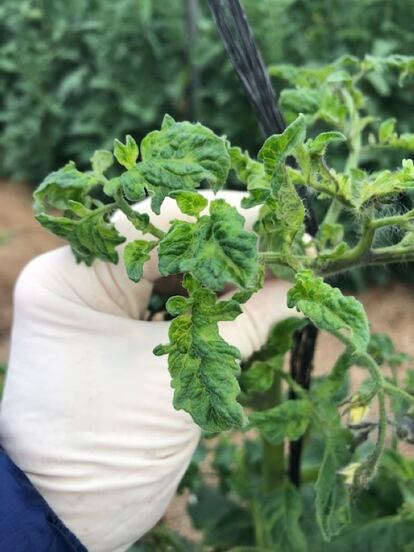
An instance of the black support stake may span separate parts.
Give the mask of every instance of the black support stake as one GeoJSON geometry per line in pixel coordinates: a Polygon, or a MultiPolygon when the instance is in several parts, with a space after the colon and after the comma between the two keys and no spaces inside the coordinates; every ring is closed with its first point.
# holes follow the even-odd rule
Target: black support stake
{"type": "MultiPolygon", "coordinates": [[[[230,59],[241,81],[253,108],[262,131],[265,137],[282,132],[286,125],[277,104],[277,98],[244,11],[239,0],[208,0],[209,5],[215,19],[219,31],[230,59]]],[[[318,332],[316,327],[310,324],[296,334],[290,367],[290,372],[293,379],[305,389],[309,388],[315,347],[318,332]]],[[[289,453],[289,477],[295,485],[300,486],[300,470],[303,441],[290,442],[289,453]]],[[[299,193],[305,205],[307,213],[306,222],[307,231],[312,235],[316,234],[318,225],[305,189],[298,189],[299,193]]],[[[292,394],[291,399],[297,398],[292,394]]]]}

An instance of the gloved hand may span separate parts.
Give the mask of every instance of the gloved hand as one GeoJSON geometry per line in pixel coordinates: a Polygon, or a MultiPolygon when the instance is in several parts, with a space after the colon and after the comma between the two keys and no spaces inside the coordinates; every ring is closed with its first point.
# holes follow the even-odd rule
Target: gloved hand
{"type": "MultiPolygon", "coordinates": [[[[148,322],[143,320],[155,281],[159,276],[155,254],[145,267],[144,277],[138,285],[130,281],[121,262],[116,266],[95,260],[91,268],[76,263],[69,248],[63,247],[36,258],[23,270],[16,287],[11,354],[0,419],[1,443],[15,463],[22,469],[59,517],[91,552],[120,552],[125,550],[156,523],[164,513],[190,460],[199,438],[199,430],[187,413],[174,410],[166,357],[155,357],[151,352],[156,345],[167,342],[168,322],[148,322]]],[[[224,338],[239,348],[245,358],[263,344],[272,324],[290,314],[286,304],[287,283],[271,281],[244,306],[245,313],[233,322],[222,322],[221,331],[224,338]]],[[[167,199],[159,216],[151,220],[165,231],[173,218],[186,218],[179,213],[173,201],[167,199]]],[[[125,217],[119,214],[115,221],[121,233],[135,239],[139,237],[125,217]]],[[[218,195],[239,206],[241,194],[233,192],[218,195]]],[[[250,228],[258,212],[250,210],[243,213],[250,228]]],[[[150,211],[148,201],[139,205],[139,212],[150,211]]]]}

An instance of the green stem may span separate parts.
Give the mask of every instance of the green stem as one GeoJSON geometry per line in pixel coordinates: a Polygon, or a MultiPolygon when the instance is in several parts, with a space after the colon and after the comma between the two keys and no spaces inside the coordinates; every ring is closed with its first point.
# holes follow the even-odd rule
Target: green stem
{"type": "MultiPolygon", "coordinates": [[[[349,129],[347,133],[349,148],[349,154],[344,169],[344,174],[349,174],[352,169],[358,167],[361,149],[361,132],[359,129],[359,120],[360,118],[353,99],[347,90],[342,91],[349,115],[349,129]]],[[[342,204],[338,200],[333,199],[324,217],[323,224],[332,224],[336,222],[343,208],[342,204]]]]}
{"type": "Polygon", "coordinates": [[[260,506],[257,499],[253,498],[250,502],[251,512],[253,520],[255,535],[255,542],[256,546],[261,547],[266,547],[267,543],[266,533],[261,514],[260,506]]]}
{"type": "Polygon", "coordinates": [[[375,229],[381,228],[387,226],[401,226],[403,227],[407,225],[414,216],[414,210],[411,210],[402,215],[398,215],[385,217],[371,221],[371,227],[375,229]]]}
{"type": "Polygon", "coordinates": [[[368,477],[370,478],[373,474],[384,450],[387,426],[387,418],[385,402],[385,395],[384,391],[387,383],[383,375],[379,366],[369,354],[365,353],[360,355],[361,365],[366,367],[369,371],[377,389],[377,396],[379,408],[379,419],[377,440],[374,449],[365,462],[368,477]]]}
{"type": "Polygon", "coordinates": [[[159,239],[163,238],[165,234],[162,230],[159,229],[150,222],[149,221],[143,224],[140,218],[140,213],[134,211],[124,197],[121,191],[117,191],[114,198],[118,207],[136,227],[138,229],[145,234],[145,233],[149,233],[159,239]]]}
{"type": "MultiPolygon", "coordinates": [[[[263,488],[265,493],[269,494],[283,484],[285,475],[285,467],[284,446],[283,442],[277,445],[271,444],[261,435],[263,456],[262,465],[263,488]]],[[[275,374],[274,382],[271,388],[266,395],[266,399],[263,403],[263,409],[271,408],[281,403],[282,397],[281,382],[281,378],[279,374],[275,374]]]]}
{"type": "Polygon", "coordinates": [[[413,396],[404,390],[394,385],[386,380],[384,382],[384,389],[386,393],[390,395],[394,395],[408,402],[412,405],[414,406],[414,396],[413,396]]]}
{"type": "Polygon", "coordinates": [[[323,220],[322,224],[335,224],[343,208],[341,203],[336,199],[332,199],[332,201],[327,211],[323,220]]]}

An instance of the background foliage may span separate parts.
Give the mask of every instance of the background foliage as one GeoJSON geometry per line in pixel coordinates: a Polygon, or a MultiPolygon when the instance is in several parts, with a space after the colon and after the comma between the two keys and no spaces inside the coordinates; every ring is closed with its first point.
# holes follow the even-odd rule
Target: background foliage
{"type": "MultiPolygon", "coordinates": [[[[188,36],[187,13],[189,0],[166,2],[159,0],[73,0],[69,3],[62,0],[3,0],[0,6],[0,174],[37,182],[55,167],[70,159],[84,166],[95,147],[109,147],[108,140],[130,133],[139,139],[151,128],[158,127],[164,113],[169,112],[178,119],[187,118],[199,120],[255,153],[260,139],[251,111],[230,66],[205,1],[199,0],[196,42],[188,36]],[[196,107],[189,100],[189,84],[194,77],[193,65],[196,69],[196,107]]],[[[414,40],[413,24],[414,0],[315,0],[311,3],[301,0],[243,0],[266,63],[288,62],[297,64],[330,61],[345,52],[361,56],[368,52],[383,55],[393,52],[411,53],[414,40]]],[[[413,88],[399,89],[395,81],[376,77],[367,85],[373,88],[375,106],[384,116],[390,113],[405,120],[405,125],[413,127],[408,101],[413,88]]]]}

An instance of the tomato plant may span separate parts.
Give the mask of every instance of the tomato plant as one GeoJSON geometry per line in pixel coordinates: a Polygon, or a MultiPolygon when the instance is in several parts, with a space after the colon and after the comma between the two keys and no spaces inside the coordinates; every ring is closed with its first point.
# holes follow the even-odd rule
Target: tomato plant
{"type": "MultiPolygon", "coordinates": [[[[166,114],[160,129],[149,133],[139,146],[130,135],[122,142],[115,140],[114,150],[94,152],[91,171],[80,172],[72,162],[47,177],[35,191],[36,218],[44,227],[69,241],[77,261],[90,265],[95,258],[118,263],[117,246],[125,240],[111,223],[110,215],[119,208],[139,232],[149,236],[126,244],[123,261],[130,279],[138,282],[151,251],[157,248],[161,275],[184,274],[183,285],[188,295],[169,298],[166,307],[172,318],[168,343],[157,346],[155,355],[167,355],[176,408],[186,410],[207,435],[255,428],[260,439],[245,438],[241,447],[223,433],[213,451],[213,464],[220,480],[216,490],[206,487],[196,461],[186,485],[197,495],[197,504],[189,505],[195,524],[204,530],[204,544],[218,550],[295,551],[360,549],[361,542],[380,542],[384,550],[404,550],[414,538],[412,478],[414,463],[398,453],[398,442],[414,440],[412,372],[403,381],[397,368],[407,360],[385,335],[372,335],[362,303],[331,285],[329,278],[357,267],[414,261],[414,209],[401,208],[400,196],[414,189],[414,165],[411,159],[400,159],[390,168],[383,169],[384,152],[394,152],[391,162],[403,152],[414,151],[414,133],[399,134],[394,118],[381,122],[367,112],[367,101],[363,92],[365,79],[383,71],[396,71],[402,81],[414,72],[414,58],[402,56],[356,58],[346,55],[330,65],[316,68],[271,67],[271,73],[293,84],[281,94],[281,105],[290,123],[283,133],[267,138],[255,159],[199,123],[178,122],[166,114]],[[237,318],[242,304],[263,285],[265,268],[292,282],[287,304],[305,316],[290,318],[274,327],[268,342],[249,362],[240,367],[238,351],[220,336],[218,322],[237,318]],[[339,339],[344,348],[327,377],[316,379],[307,391],[285,372],[283,360],[292,347],[292,336],[309,321],[339,339]],[[241,206],[261,208],[253,231],[246,231],[241,213],[221,198],[208,202],[198,190],[202,183],[217,191],[225,186],[230,170],[247,190],[241,206]],[[174,220],[166,233],[155,226],[148,216],[130,206],[150,195],[153,213],[158,213],[165,198],[170,196],[191,220],[174,220]],[[286,479],[284,443],[306,436],[302,470],[303,488],[299,490],[286,479]],[[306,209],[303,198],[310,198],[321,218],[318,233],[312,238],[305,234],[306,209]],[[365,369],[368,376],[358,391],[349,392],[348,377],[353,366],[365,369]],[[231,300],[220,300],[219,293],[230,283],[235,289],[231,300]],[[111,202],[97,201],[95,191],[99,186],[111,202]],[[291,389],[291,398],[284,398],[284,388],[291,389]],[[50,214],[50,209],[62,210],[62,215],[50,214]],[[115,159],[119,168],[113,175],[115,159]],[[393,231],[391,244],[387,231],[393,231]]],[[[166,549],[187,545],[167,540],[166,549]]]]}

